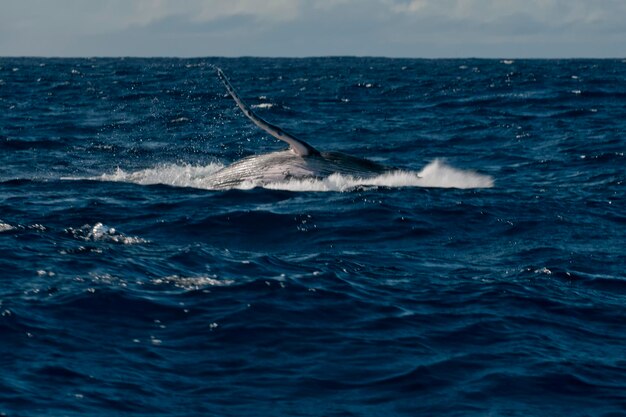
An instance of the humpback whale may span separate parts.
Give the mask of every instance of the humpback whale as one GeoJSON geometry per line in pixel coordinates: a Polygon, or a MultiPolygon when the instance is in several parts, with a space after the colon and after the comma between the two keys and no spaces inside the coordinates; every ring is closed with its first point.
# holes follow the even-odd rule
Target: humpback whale
{"type": "Polygon", "coordinates": [[[248,118],[257,126],[270,135],[289,144],[289,149],[263,154],[250,156],[235,162],[214,173],[207,179],[210,187],[216,189],[232,188],[246,182],[261,186],[270,183],[298,179],[312,178],[321,179],[336,173],[359,178],[369,178],[395,169],[366,159],[360,158],[337,152],[325,152],[319,151],[309,144],[281,128],[266,121],[256,114],[240,97],[224,73],[220,68],[215,67],[219,78],[224,85],[227,91],[244,114],[248,118]]]}

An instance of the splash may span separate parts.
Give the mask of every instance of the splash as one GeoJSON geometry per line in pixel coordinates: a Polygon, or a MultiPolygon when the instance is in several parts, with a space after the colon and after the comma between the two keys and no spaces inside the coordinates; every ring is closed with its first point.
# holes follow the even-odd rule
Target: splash
{"type": "Polygon", "coordinates": [[[214,173],[220,170],[224,165],[217,163],[211,163],[206,166],[178,165],[174,164],[167,164],[133,172],[127,172],[119,168],[111,174],[104,174],[93,179],[105,181],[133,183],[143,185],[147,185],[162,184],[181,187],[203,188],[207,188],[206,183],[207,178],[214,173]]]}
{"type": "MultiPolygon", "coordinates": [[[[404,187],[455,188],[461,189],[490,188],[494,185],[493,177],[468,170],[463,170],[450,166],[438,158],[427,165],[420,171],[397,170],[368,178],[360,178],[338,174],[333,174],[326,178],[320,179],[311,178],[305,179],[292,179],[284,181],[262,184],[251,182],[245,182],[232,188],[243,189],[249,189],[261,186],[268,189],[307,192],[350,191],[358,188],[379,187],[399,188],[404,187]]],[[[158,184],[205,189],[211,189],[210,176],[225,166],[221,164],[212,163],[206,166],[177,165],[170,164],[133,172],[127,172],[118,168],[113,174],[104,174],[92,179],[104,181],[126,182],[144,185],[158,184]]]]}
{"type": "Polygon", "coordinates": [[[471,171],[458,169],[448,165],[440,160],[435,160],[418,172],[401,170],[394,171],[369,178],[357,178],[339,174],[335,174],[323,179],[293,179],[288,181],[265,184],[264,188],[294,191],[349,191],[357,188],[372,187],[386,187],[390,188],[409,187],[452,188],[466,189],[481,188],[492,188],[494,183],[492,177],[471,171]]]}
{"type": "Polygon", "coordinates": [[[492,188],[494,185],[494,179],[489,175],[481,174],[471,170],[462,170],[451,166],[439,159],[435,159],[421,170],[418,175],[422,178],[418,186],[424,187],[443,188],[459,188],[463,189],[482,188],[492,188]]]}

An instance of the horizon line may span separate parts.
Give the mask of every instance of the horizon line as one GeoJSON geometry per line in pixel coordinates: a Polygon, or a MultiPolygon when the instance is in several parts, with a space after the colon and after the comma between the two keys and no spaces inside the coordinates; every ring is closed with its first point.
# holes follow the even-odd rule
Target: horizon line
{"type": "Polygon", "coordinates": [[[461,60],[465,59],[472,60],[626,60],[626,56],[606,56],[602,57],[582,56],[565,56],[543,57],[539,56],[531,57],[495,56],[442,56],[438,57],[367,55],[346,55],[340,54],[318,55],[287,56],[283,55],[248,55],[230,56],[208,55],[204,56],[156,55],[146,56],[140,55],[0,55],[0,59],[117,59],[178,59],[182,60],[187,59],[248,59],[252,58],[259,59],[309,59],[332,58],[357,58],[392,59],[437,60],[461,60]]]}

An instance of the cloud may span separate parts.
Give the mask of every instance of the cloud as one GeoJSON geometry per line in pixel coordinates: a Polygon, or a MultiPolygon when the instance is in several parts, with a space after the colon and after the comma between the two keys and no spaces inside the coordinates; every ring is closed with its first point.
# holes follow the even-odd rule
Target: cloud
{"type": "Polygon", "coordinates": [[[599,24],[621,20],[626,12],[626,2],[613,0],[597,0],[593,1],[583,0],[470,0],[386,0],[394,12],[411,14],[424,17],[444,16],[450,19],[486,23],[492,22],[515,15],[525,15],[542,22],[548,26],[570,24],[599,24]]]}
{"type": "Polygon", "coordinates": [[[57,0],[53,2],[42,0],[22,0],[4,4],[0,17],[0,55],[121,55],[158,56],[257,55],[285,56],[326,55],[377,55],[434,57],[447,56],[626,56],[626,2],[622,0],[294,0],[133,0],[57,0]]]}
{"type": "Polygon", "coordinates": [[[133,2],[127,2],[135,6],[133,17],[136,23],[143,25],[174,15],[188,16],[191,22],[207,22],[239,15],[248,15],[264,21],[275,22],[294,19],[298,16],[299,0],[231,0],[223,1],[189,0],[185,1],[167,0],[141,0],[133,2]]]}

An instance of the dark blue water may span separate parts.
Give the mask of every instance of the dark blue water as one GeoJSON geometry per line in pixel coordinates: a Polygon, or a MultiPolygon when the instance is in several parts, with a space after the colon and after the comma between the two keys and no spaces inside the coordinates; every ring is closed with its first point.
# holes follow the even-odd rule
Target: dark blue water
{"type": "Polygon", "coordinates": [[[436,415],[447,416],[626,416],[626,163],[626,62],[619,60],[416,60],[353,58],[305,59],[4,59],[0,59],[0,416],[256,416],[263,415],[320,416],[436,415]],[[221,191],[206,190],[202,182],[219,167],[245,156],[285,148],[250,124],[227,95],[209,64],[221,65],[242,96],[263,116],[322,150],[343,152],[407,170],[409,177],[364,185],[350,178],[221,191]]]}

